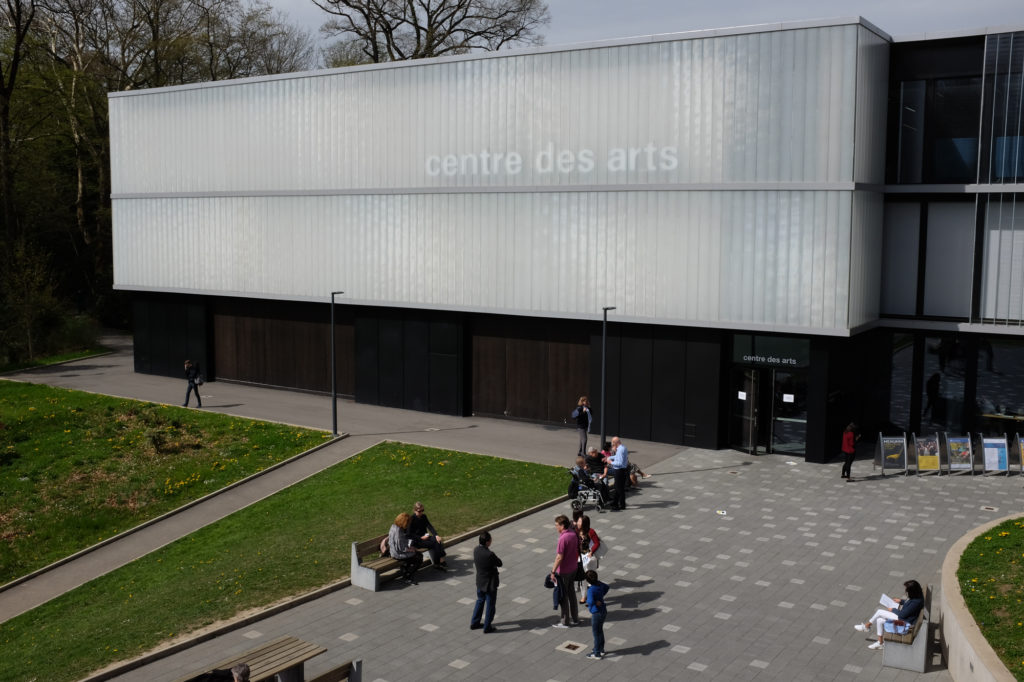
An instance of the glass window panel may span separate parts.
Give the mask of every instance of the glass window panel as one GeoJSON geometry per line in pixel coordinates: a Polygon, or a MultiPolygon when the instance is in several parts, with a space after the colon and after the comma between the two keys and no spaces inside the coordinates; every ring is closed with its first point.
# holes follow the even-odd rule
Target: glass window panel
{"type": "Polygon", "coordinates": [[[975,408],[979,425],[986,435],[1011,434],[1024,431],[1024,397],[1024,385],[1018,380],[1024,373],[1024,341],[1009,340],[1004,337],[980,338],[977,359],[977,388],[975,408]]]}
{"type": "Polygon", "coordinates": [[[928,434],[939,431],[959,433],[962,429],[962,421],[966,363],[965,348],[956,336],[929,337],[925,338],[925,353],[923,363],[923,373],[921,427],[921,434],[928,434]]]}
{"type": "Polygon", "coordinates": [[[909,431],[910,413],[911,384],[913,360],[913,336],[908,334],[893,333],[892,338],[892,365],[890,377],[889,423],[895,431],[909,431]]]}

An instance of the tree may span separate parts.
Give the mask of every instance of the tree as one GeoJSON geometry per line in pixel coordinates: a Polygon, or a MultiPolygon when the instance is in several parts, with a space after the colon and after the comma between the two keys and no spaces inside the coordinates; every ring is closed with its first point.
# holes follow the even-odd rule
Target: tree
{"type": "Polygon", "coordinates": [[[542,0],[312,0],[317,6],[336,17],[324,24],[321,30],[326,34],[340,37],[342,45],[327,50],[328,60],[351,62],[353,54],[360,54],[362,61],[374,63],[461,54],[476,50],[493,51],[509,45],[542,45],[543,39],[539,32],[549,21],[548,8],[542,0]]]}
{"type": "Polygon", "coordinates": [[[5,236],[9,243],[22,236],[18,227],[13,194],[14,181],[11,124],[11,106],[17,85],[18,73],[26,54],[26,42],[35,17],[36,9],[34,0],[3,0],[0,10],[0,34],[5,44],[0,57],[0,190],[5,236]]]}

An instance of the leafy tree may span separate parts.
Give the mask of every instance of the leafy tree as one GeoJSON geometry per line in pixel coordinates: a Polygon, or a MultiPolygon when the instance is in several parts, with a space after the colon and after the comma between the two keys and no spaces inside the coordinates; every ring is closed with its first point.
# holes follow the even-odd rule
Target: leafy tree
{"type": "Polygon", "coordinates": [[[376,63],[465,53],[476,50],[493,51],[509,45],[542,45],[543,39],[539,32],[550,21],[547,6],[542,0],[311,0],[319,7],[336,17],[324,24],[321,30],[328,35],[341,37],[341,45],[329,48],[326,58],[334,62],[352,62],[355,55],[360,55],[360,61],[376,63]]]}

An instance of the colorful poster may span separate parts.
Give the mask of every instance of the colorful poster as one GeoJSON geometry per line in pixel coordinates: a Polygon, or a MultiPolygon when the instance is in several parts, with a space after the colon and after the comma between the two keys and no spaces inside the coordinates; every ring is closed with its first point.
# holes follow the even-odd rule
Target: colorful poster
{"type": "Polygon", "coordinates": [[[972,469],[971,444],[969,437],[948,437],[947,442],[949,453],[949,469],[968,470],[972,469]]]}
{"type": "Polygon", "coordinates": [[[939,445],[938,436],[918,438],[914,437],[917,459],[917,467],[918,471],[939,471],[940,467],[939,462],[939,445]]]}
{"type": "Polygon", "coordinates": [[[882,468],[886,469],[893,468],[906,470],[906,442],[904,437],[884,437],[881,439],[882,455],[882,468]]]}
{"type": "Polygon", "coordinates": [[[984,467],[986,471],[1007,471],[1008,467],[1007,460],[1008,450],[1005,438],[983,438],[984,460],[984,467]]]}

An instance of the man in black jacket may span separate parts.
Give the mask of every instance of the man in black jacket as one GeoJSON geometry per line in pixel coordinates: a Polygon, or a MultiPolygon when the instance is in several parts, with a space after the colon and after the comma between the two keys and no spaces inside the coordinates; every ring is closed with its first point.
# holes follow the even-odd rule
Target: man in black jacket
{"type": "Polygon", "coordinates": [[[490,550],[491,536],[489,532],[485,531],[479,535],[479,544],[474,551],[474,563],[476,570],[476,576],[477,598],[471,620],[470,629],[478,629],[482,626],[480,621],[482,613],[484,617],[483,628],[484,634],[496,631],[492,624],[495,613],[495,607],[499,578],[498,567],[502,566],[502,562],[499,557],[490,550]],[[486,610],[484,613],[484,605],[486,601],[486,610]]]}

